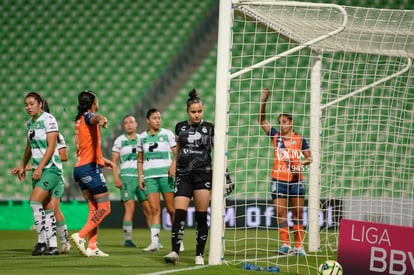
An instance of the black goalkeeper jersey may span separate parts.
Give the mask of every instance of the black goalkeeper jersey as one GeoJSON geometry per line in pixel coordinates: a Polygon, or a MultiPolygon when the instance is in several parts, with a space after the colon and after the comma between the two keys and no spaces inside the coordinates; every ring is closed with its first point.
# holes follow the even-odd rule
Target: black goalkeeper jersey
{"type": "Polygon", "coordinates": [[[178,122],[175,128],[175,132],[177,140],[177,144],[179,145],[179,150],[177,154],[177,161],[176,168],[178,173],[186,174],[195,171],[211,171],[211,151],[214,141],[214,126],[211,122],[201,121],[199,124],[193,125],[188,121],[178,122]]]}

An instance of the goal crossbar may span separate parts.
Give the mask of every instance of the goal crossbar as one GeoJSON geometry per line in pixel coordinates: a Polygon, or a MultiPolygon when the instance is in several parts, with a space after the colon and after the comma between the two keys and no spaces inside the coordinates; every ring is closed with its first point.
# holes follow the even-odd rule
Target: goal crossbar
{"type": "Polygon", "coordinates": [[[348,19],[345,9],[340,6],[333,4],[318,4],[294,2],[281,1],[279,2],[253,2],[256,4],[282,6],[305,7],[315,7],[319,8],[323,7],[328,8],[333,8],[338,10],[342,16],[340,25],[336,29],[324,34],[321,33],[319,36],[307,41],[304,40],[298,36],[296,36],[294,32],[290,32],[288,29],[273,21],[269,16],[269,11],[264,11],[255,7],[245,5],[241,5],[237,7],[238,10],[247,16],[258,21],[268,27],[292,40],[300,42],[300,45],[270,58],[264,60],[258,63],[248,67],[233,74],[229,77],[232,79],[257,68],[260,68],[269,63],[276,61],[281,58],[292,54],[306,48],[312,48],[313,45],[336,35],[344,30],[346,25],[347,25],[348,19]]]}
{"type": "Polygon", "coordinates": [[[277,33],[306,47],[312,45],[312,49],[320,51],[365,53],[414,58],[414,11],[406,10],[391,10],[342,6],[331,4],[323,4],[288,1],[261,1],[247,0],[236,2],[235,9],[249,18],[257,21],[277,33]],[[329,35],[332,31],[333,35],[329,35]]]}
{"type": "Polygon", "coordinates": [[[367,90],[387,81],[399,76],[403,74],[409,70],[412,65],[412,59],[408,57],[406,66],[401,70],[388,76],[378,80],[372,83],[354,91],[350,93],[332,101],[323,105],[319,108],[323,111],[329,107],[334,105],[340,102],[356,95],[367,90]]]}

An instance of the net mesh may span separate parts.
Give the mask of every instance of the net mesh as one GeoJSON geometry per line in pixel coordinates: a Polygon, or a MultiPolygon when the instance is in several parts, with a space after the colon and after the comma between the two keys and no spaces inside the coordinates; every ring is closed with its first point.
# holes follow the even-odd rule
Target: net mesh
{"type": "MultiPolygon", "coordinates": [[[[261,5],[257,1],[252,4],[244,2],[236,6],[232,25],[231,88],[229,104],[228,149],[228,166],[236,185],[236,191],[226,198],[224,247],[226,260],[235,263],[247,261],[265,265],[279,265],[283,271],[300,273],[306,270],[311,274],[323,260],[336,259],[338,246],[339,220],[343,218],[402,225],[412,225],[414,218],[414,186],[413,128],[414,114],[414,74],[410,59],[413,55],[412,43],[414,35],[412,11],[399,11],[344,7],[348,22],[343,31],[308,47],[296,48],[318,37],[339,29],[344,22],[342,10],[334,7],[294,6],[290,1],[286,7],[277,2],[273,5],[261,5]],[[266,109],[266,118],[272,126],[278,129],[278,115],[282,113],[293,113],[294,130],[312,142],[319,142],[321,159],[319,180],[320,190],[320,252],[309,252],[307,257],[289,257],[276,255],[275,251],[282,244],[279,238],[278,227],[270,192],[271,172],[273,164],[273,145],[258,123],[261,94],[264,88],[269,88],[271,92],[266,109]],[[310,140],[311,78],[312,59],[316,51],[322,58],[321,85],[321,135],[319,140],[310,140]]],[[[308,221],[306,200],[303,221],[306,228],[308,221]]],[[[288,211],[288,225],[293,227],[292,214],[288,211]]],[[[308,184],[309,170],[304,170],[305,182],[308,184]]],[[[305,229],[305,249],[309,241],[308,235],[305,229]]]]}
{"type": "Polygon", "coordinates": [[[237,10],[246,17],[254,20],[297,42],[304,43],[344,27],[341,32],[312,46],[315,49],[325,51],[338,51],[367,53],[396,56],[414,57],[413,37],[414,25],[414,11],[364,8],[356,7],[340,7],[336,6],[328,7],[322,7],[308,3],[267,1],[261,1],[258,5],[252,0],[237,6],[237,10]]]}

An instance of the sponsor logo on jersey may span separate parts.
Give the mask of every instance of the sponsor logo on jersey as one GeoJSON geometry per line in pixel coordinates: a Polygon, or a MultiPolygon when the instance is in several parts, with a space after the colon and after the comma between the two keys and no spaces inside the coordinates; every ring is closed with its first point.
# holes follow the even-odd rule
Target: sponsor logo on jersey
{"type": "Polygon", "coordinates": [[[31,129],[29,131],[29,140],[33,140],[33,139],[35,136],[35,130],[31,129]]]}
{"type": "Polygon", "coordinates": [[[158,147],[158,143],[151,142],[150,144],[149,142],[149,152],[153,152],[155,148],[156,150],[158,147]]]}
{"type": "Polygon", "coordinates": [[[57,129],[57,127],[56,123],[52,122],[50,123],[49,124],[51,130],[56,129],[57,129]]]}
{"type": "Polygon", "coordinates": [[[201,134],[198,132],[194,132],[196,133],[190,133],[190,135],[188,137],[188,142],[190,143],[194,143],[199,140],[201,139],[201,134]]]}

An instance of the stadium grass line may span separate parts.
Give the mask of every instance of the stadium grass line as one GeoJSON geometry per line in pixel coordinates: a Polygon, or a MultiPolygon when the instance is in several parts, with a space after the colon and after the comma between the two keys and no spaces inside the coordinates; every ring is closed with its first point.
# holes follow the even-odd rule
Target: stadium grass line
{"type": "Polygon", "coordinates": [[[208,265],[204,265],[202,266],[197,266],[185,268],[172,270],[168,270],[152,273],[147,273],[142,275],[158,275],[174,273],[179,272],[192,271],[194,270],[203,268],[208,267],[208,265]]]}
{"type": "MultiPolygon", "coordinates": [[[[36,242],[36,233],[28,230],[1,230],[0,235],[0,260],[1,274],[26,275],[26,274],[39,275],[58,273],[62,275],[76,275],[96,273],[101,275],[128,274],[162,274],[185,275],[191,274],[200,275],[213,275],[222,274],[231,275],[235,274],[252,275],[257,274],[257,271],[240,270],[240,262],[249,259],[253,259],[254,255],[260,256],[255,260],[260,266],[277,265],[281,267],[280,275],[315,274],[317,268],[321,262],[327,259],[337,259],[336,253],[331,253],[328,257],[322,253],[313,254],[306,257],[301,257],[278,255],[264,252],[258,255],[254,252],[245,254],[245,259],[240,255],[235,259],[235,263],[229,262],[219,265],[194,266],[195,248],[195,229],[187,229],[183,240],[186,245],[186,251],[180,254],[180,262],[178,266],[174,266],[164,263],[163,256],[170,251],[168,245],[171,236],[167,230],[163,231],[160,237],[164,247],[161,251],[152,253],[145,253],[138,249],[124,248],[124,234],[121,228],[117,229],[109,229],[105,228],[99,230],[99,245],[102,250],[110,254],[110,257],[83,257],[74,248],[70,253],[57,256],[45,256],[35,257],[31,256],[31,252],[36,242]]],[[[148,229],[135,228],[133,232],[133,238],[140,247],[146,245],[150,238],[148,229]]],[[[257,243],[253,243],[248,249],[256,251],[257,243]]],[[[204,254],[208,255],[208,245],[204,254]]],[[[228,245],[231,250],[235,248],[228,245]]],[[[229,253],[228,260],[232,258],[229,253]]],[[[76,232],[72,230],[69,234],[76,232]]],[[[252,234],[257,232],[251,231],[252,234]]]]}

